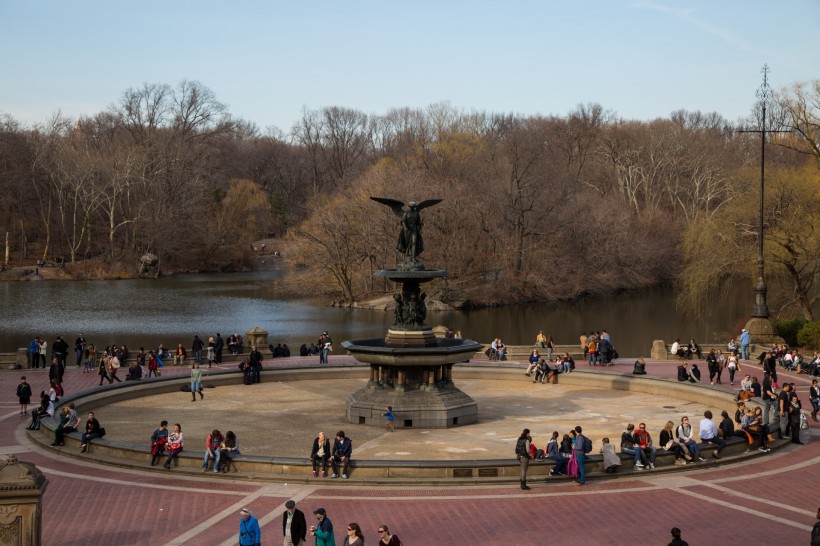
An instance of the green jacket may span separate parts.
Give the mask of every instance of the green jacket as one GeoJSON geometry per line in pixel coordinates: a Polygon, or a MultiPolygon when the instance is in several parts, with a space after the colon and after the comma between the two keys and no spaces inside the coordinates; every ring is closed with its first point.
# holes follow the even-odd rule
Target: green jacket
{"type": "Polygon", "coordinates": [[[316,546],[336,546],[335,540],[333,532],[333,527],[331,522],[326,516],[315,530],[316,546]]]}
{"type": "Polygon", "coordinates": [[[194,382],[200,382],[201,380],[202,374],[202,370],[199,368],[192,368],[191,373],[191,381],[194,382]]]}

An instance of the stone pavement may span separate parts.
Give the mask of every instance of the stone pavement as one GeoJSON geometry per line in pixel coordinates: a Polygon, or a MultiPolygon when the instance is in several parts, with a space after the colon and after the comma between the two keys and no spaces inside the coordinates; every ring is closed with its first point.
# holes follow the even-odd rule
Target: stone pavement
{"type": "MultiPolygon", "coordinates": [[[[7,394],[0,406],[0,454],[16,453],[19,459],[37,464],[50,481],[44,497],[43,539],[45,545],[153,545],[157,544],[236,545],[240,509],[246,505],[261,521],[264,545],[281,544],[281,517],[284,502],[292,497],[311,522],[313,509],[326,507],[341,546],[346,524],[355,520],[362,526],[368,546],[377,544],[377,525],[386,524],[409,545],[486,544],[490,545],[571,543],[590,545],[605,544],[656,545],[670,542],[669,528],[677,525],[690,545],[807,544],[820,500],[820,444],[815,440],[804,447],[791,445],[771,455],[735,464],[671,474],[633,473],[616,480],[592,480],[583,488],[567,483],[533,483],[531,492],[508,486],[448,487],[346,487],[324,479],[310,485],[243,481],[225,477],[178,475],[93,465],[65,457],[30,442],[13,393],[21,372],[0,372],[0,389],[7,394]]],[[[99,378],[68,369],[65,386],[70,393],[96,384],[99,378]]],[[[674,377],[674,362],[648,362],[649,374],[674,377]]],[[[46,385],[47,371],[25,370],[36,392],[46,385]]],[[[797,383],[806,408],[808,383],[804,377],[788,376],[797,383]]],[[[631,371],[632,362],[624,358],[612,370],[631,371]]],[[[331,357],[331,365],[350,364],[348,357],[331,357]]],[[[188,373],[187,369],[166,368],[165,374],[188,373]]],[[[266,366],[282,365],[283,361],[267,361],[266,366]]],[[[292,357],[287,364],[301,361],[292,357]]]]}

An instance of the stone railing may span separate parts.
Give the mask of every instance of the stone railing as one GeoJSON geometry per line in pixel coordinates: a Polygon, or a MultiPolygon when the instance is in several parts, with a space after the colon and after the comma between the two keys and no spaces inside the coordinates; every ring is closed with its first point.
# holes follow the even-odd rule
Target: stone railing
{"type": "MultiPolygon", "coordinates": [[[[519,464],[511,457],[502,459],[468,460],[375,460],[355,459],[351,460],[351,480],[344,483],[441,483],[514,482],[518,478],[519,464]]],[[[728,389],[679,382],[675,380],[648,376],[635,376],[609,371],[588,372],[581,370],[574,373],[561,375],[561,384],[593,388],[636,392],[687,400],[712,408],[730,408],[735,406],[735,393],[728,389]]],[[[74,402],[80,414],[92,408],[142,396],[178,391],[180,386],[190,380],[186,377],[162,377],[89,390],[66,396],[60,403],[74,402]]],[[[117,440],[95,439],[91,454],[81,455],[76,452],[80,442],[78,432],[65,436],[66,449],[62,450],[63,455],[123,466],[149,469],[149,446],[117,440]]],[[[265,476],[271,479],[286,477],[288,481],[308,481],[310,463],[305,458],[243,454],[234,460],[240,475],[258,478],[265,476]]],[[[288,368],[263,371],[266,380],[285,381],[310,379],[320,372],[323,379],[361,378],[362,364],[344,367],[320,368],[288,368]]],[[[454,367],[455,379],[520,379],[521,366],[487,361],[454,367]]],[[[174,459],[177,468],[191,472],[199,472],[204,452],[186,450],[174,459]]],[[[222,371],[208,375],[208,382],[217,385],[241,384],[242,374],[222,371]]],[[[50,443],[55,422],[46,417],[39,432],[31,432],[31,437],[43,445],[50,443]]],[[[746,443],[732,439],[723,454],[725,458],[757,456],[758,452],[744,453],[746,443]]],[[[529,474],[534,477],[546,476],[552,466],[550,459],[532,462],[529,474]]],[[[661,450],[655,463],[659,470],[676,470],[672,454],[661,450]]],[[[602,456],[593,453],[586,460],[587,473],[603,473],[602,456]]],[[[632,469],[632,457],[622,456],[622,469],[632,469]]],[[[712,446],[702,446],[707,453],[712,446]]]]}
{"type": "MultiPolygon", "coordinates": [[[[519,361],[527,362],[529,357],[534,349],[537,349],[540,356],[546,358],[547,354],[547,349],[531,345],[507,345],[506,360],[519,361]]],[[[568,352],[572,358],[577,361],[585,359],[579,343],[574,345],[555,345],[553,352],[553,359],[568,352]]],[[[488,358],[485,352],[490,345],[489,343],[483,346],[481,350],[477,351],[471,360],[482,361],[486,361],[488,358]]]]}
{"type": "MultiPolygon", "coordinates": [[[[654,360],[678,360],[679,356],[671,352],[672,343],[668,343],[663,340],[655,340],[650,351],[650,358],[654,360]]],[[[716,352],[720,349],[724,354],[728,353],[727,343],[716,343],[714,344],[700,344],[701,353],[704,359],[713,348],[716,352]]],[[[755,360],[758,355],[769,347],[754,344],[750,346],[750,357],[755,360]]],[[[686,343],[682,346],[686,349],[686,343]]]]}

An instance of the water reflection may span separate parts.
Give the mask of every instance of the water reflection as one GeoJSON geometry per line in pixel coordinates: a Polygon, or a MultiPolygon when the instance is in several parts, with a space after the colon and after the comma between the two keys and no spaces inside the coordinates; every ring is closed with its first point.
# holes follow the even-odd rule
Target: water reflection
{"type": "MultiPolygon", "coordinates": [[[[23,346],[36,334],[45,336],[50,342],[60,334],[71,344],[78,333],[83,332],[89,340],[99,346],[117,342],[133,347],[183,343],[189,345],[194,334],[206,337],[219,332],[225,335],[258,326],[271,332],[271,341],[288,343],[292,349],[316,339],[323,330],[329,330],[337,343],[345,339],[383,336],[394,315],[388,312],[331,308],[319,301],[283,300],[277,292],[277,271],[244,274],[187,276],[176,278],[115,281],[65,282],[0,282],[0,292],[4,316],[0,324],[0,351],[10,351],[23,346]]],[[[652,339],[694,338],[704,343],[737,327],[749,313],[752,299],[750,288],[740,287],[715,307],[708,316],[694,317],[683,315],[676,310],[674,290],[668,288],[628,292],[606,298],[588,299],[571,303],[492,308],[465,312],[429,313],[427,324],[443,324],[462,331],[465,336],[484,342],[498,336],[510,344],[531,344],[539,329],[554,336],[557,343],[576,343],[581,331],[608,328],[621,355],[648,355],[652,339]]]]}

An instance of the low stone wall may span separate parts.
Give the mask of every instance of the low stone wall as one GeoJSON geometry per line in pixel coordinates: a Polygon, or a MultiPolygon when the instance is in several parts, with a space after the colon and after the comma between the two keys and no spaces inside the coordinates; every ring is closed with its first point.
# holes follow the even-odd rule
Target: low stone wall
{"type": "MultiPolygon", "coordinates": [[[[681,358],[671,351],[672,344],[668,343],[663,340],[654,340],[650,354],[650,358],[654,360],[678,360],[681,358]]],[[[700,344],[701,352],[704,359],[709,352],[714,349],[716,352],[719,350],[726,354],[728,353],[727,344],[700,344]]],[[[750,346],[750,357],[755,360],[762,351],[768,350],[768,347],[754,344],[750,346]]]]}
{"type": "MultiPolygon", "coordinates": [[[[546,358],[547,353],[547,349],[538,347],[534,345],[507,345],[506,360],[527,362],[531,354],[533,349],[537,349],[540,356],[546,358]]],[[[553,351],[553,358],[568,353],[576,362],[584,359],[583,350],[582,352],[579,343],[574,345],[556,345],[553,351]]],[[[490,345],[486,343],[470,360],[481,361],[487,361],[489,360],[485,352],[490,345]]]]}
{"type": "MultiPolygon", "coordinates": [[[[375,460],[354,459],[351,463],[351,483],[388,482],[439,483],[514,482],[518,479],[519,466],[513,458],[508,459],[427,461],[375,460]]],[[[714,408],[734,406],[734,391],[648,376],[634,376],[608,371],[587,372],[580,370],[573,373],[560,375],[560,383],[577,386],[638,392],[686,400],[714,408]]],[[[175,391],[189,379],[168,377],[119,384],[105,388],[79,392],[65,397],[60,403],[74,402],[80,414],[97,407],[137,397],[175,391]]],[[[65,437],[66,448],[61,451],[68,456],[126,467],[146,469],[150,456],[148,445],[101,439],[94,441],[89,455],[79,455],[80,437],[78,432],[65,437]]],[[[235,458],[237,470],[246,477],[275,479],[280,477],[299,482],[308,480],[310,464],[303,458],[248,454],[235,458]]],[[[267,370],[263,372],[266,380],[290,381],[310,378],[320,372],[323,378],[360,378],[362,371],[361,366],[332,368],[302,368],[267,370]]],[[[454,366],[454,379],[495,379],[520,379],[521,366],[506,367],[494,362],[454,366]]],[[[197,473],[201,467],[203,451],[183,451],[175,460],[176,467],[197,473]]],[[[218,385],[241,384],[242,376],[237,372],[222,371],[209,375],[206,382],[218,385]]],[[[54,421],[48,418],[43,420],[40,432],[31,432],[31,437],[46,446],[53,436],[54,421]]],[[[546,476],[553,464],[550,460],[532,461],[529,472],[533,477],[546,476]]],[[[586,458],[587,473],[599,473],[604,471],[601,455],[593,454],[586,458]]],[[[746,443],[733,438],[722,456],[744,455],[746,443]]],[[[661,450],[656,461],[656,468],[676,469],[672,455],[661,450]]],[[[632,469],[632,457],[622,456],[622,469],[632,469]]],[[[712,446],[704,446],[705,457],[712,450],[712,446]]],[[[759,453],[754,451],[744,456],[754,456],[759,453]]],[[[753,400],[746,405],[756,406],[753,400]]]]}

